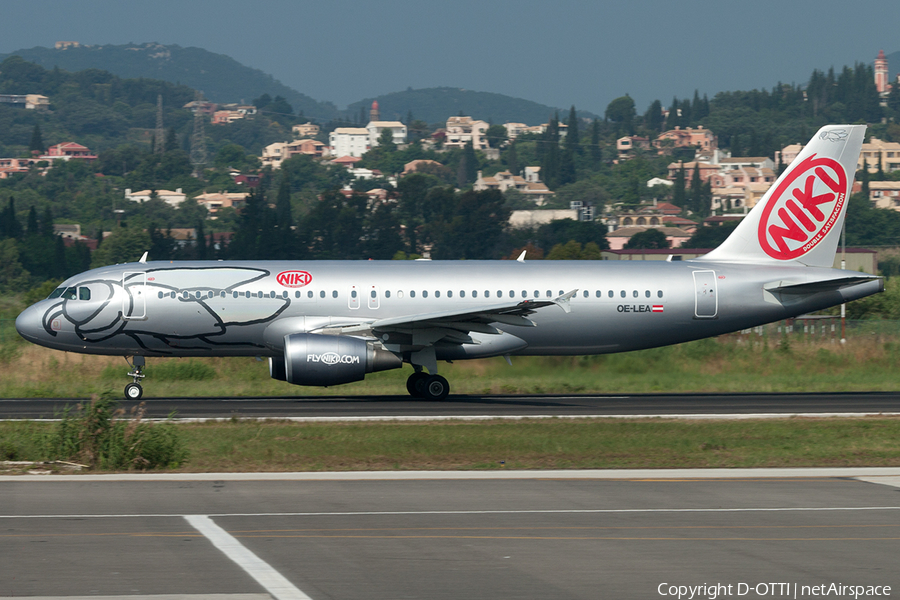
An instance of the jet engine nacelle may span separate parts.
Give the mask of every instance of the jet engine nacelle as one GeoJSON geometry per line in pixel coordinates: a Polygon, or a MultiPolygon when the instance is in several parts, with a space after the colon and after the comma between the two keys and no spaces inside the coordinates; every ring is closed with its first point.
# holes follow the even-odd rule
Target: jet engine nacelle
{"type": "Polygon", "coordinates": [[[284,336],[284,351],[283,372],[277,363],[278,359],[270,359],[270,373],[275,378],[297,385],[326,386],[337,385],[362,380],[367,373],[398,368],[402,367],[402,360],[391,352],[378,347],[373,343],[359,338],[319,334],[297,333],[284,336]]]}

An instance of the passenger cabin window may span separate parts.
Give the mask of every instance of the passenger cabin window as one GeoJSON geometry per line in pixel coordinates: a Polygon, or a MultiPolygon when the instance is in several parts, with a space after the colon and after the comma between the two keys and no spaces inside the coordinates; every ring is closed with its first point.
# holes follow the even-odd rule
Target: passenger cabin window
{"type": "Polygon", "coordinates": [[[614,294],[613,290],[610,290],[608,293],[608,297],[611,298],[615,297],[614,296],[614,294]]]}
{"type": "Polygon", "coordinates": [[[425,291],[422,292],[422,296],[423,298],[427,298],[428,297],[428,293],[426,289],[425,291]]]}
{"type": "Polygon", "coordinates": [[[660,290],[657,292],[657,296],[660,298],[664,297],[663,296],[663,294],[662,290],[660,290]]]}
{"type": "Polygon", "coordinates": [[[335,289],[332,293],[332,297],[334,298],[338,298],[338,293],[335,289]]]}
{"type": "Polygon", "coordinates": [[[588,290],[584,290],[583,292],[583,296],[584,298],[588,298],[589,296],[589,294],[588,290]]]}
{"type": "Polygon", "coordinates": [[[622,290],[620,292],[620,297],[625,298],[626,296],[626,291],[622,290]]]}
{"type": "Polygon", "coordinates": [[[385,290],[385,298],[389,298],[391,297],[391,293],[388,289],[386,292],[385,290]]]}
{"type": "Polygon", "coordinates": [[[324,290],[323,290],[321,291],[320,292],[320,298],[322,298],[324,299],[326,294],[324,290]]]}
{"type": "Polygon", "coordinates": [[[438,298],[439,298],[441,294],[440,291],[435,291],[435,297],[438,298]]]}
{"type": "Polygon", "coordinates": [[[596,295],[597,298],[601,298],[602,296],[602,292],[599,290],[597,290],[595,295],[596,295]]]}
{"type": "Polygon", "coordinates": [[[414,290],[411,290],[410,292],[410,296],[411,298],[415,298],[416,296],[416,294],[414,290]]]}
{"type": "Polygon", "coordinates": [[[233,291],[232,296],[235,299],[239,297],[240,295],[240,293],[236,291],[233,291]]]}
{"type": "Polygon", "coordinates": [[[650,298],[651,296],[651,294],[649,290],[646,290],[645,292],[645,296],[646,298],[650,298]]]}
{"type": "Polygon", "coordinates": [[[314,294],[312,290],[309,290],[307,293],[307,297],[311,299],[314,297],[314,294]]]}

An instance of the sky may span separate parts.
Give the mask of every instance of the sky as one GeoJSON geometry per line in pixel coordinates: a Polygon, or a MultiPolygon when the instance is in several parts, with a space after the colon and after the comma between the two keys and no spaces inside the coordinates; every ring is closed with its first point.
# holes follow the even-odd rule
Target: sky
{"type": "MultiPolygon", "coordinates": [[[[678,0],[551,0],[269,0],[262,2],[227,0],[151,0],[138,3],[118,0],[47,1],[0,0],[0,54],[37,46],[51,47],[59,39],[97,45],[154,42],[202,47],[268,73],[285,84],[316,99],[335,103],[340,108],[364,98],[403,90],[445,86],[505,94],[561,108],[572,106],[601,115],[611,100],[628,93],[642,113],[655,98],[669,106],[673,97],[691,98],[695,90],[712,98],[718,92],[772,87],[779,83],[806,83],[812,70],[873,61],[880,48],[888,54],[900,49],[900,1],[872,0],[857,5],[846,0],[678,0]]],[[[890,66],[892,77],[900,71],[900,64],[890,66]]]]}

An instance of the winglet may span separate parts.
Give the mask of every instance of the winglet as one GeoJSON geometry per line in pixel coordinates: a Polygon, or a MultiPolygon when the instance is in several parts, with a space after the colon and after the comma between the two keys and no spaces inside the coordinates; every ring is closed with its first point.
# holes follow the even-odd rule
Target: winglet
{"type": "Polygon", "coordinates": [[[142,256],[139,260],[139,263],[144,264],[146,264],[148,257],[148,251],[145,251],[142,256]]]}
{"type": "Polygon", "coordinates": [[[524,249],[516,260],[519,262],[525,262],[526,249],[525,251],[524,249]]]}
{"type": "Polygon", "coordinates": [[[567,313],[571,312],[570,300],[578,293],[578,288],[554,299],[553,302],[558,305],[567,313]]]}

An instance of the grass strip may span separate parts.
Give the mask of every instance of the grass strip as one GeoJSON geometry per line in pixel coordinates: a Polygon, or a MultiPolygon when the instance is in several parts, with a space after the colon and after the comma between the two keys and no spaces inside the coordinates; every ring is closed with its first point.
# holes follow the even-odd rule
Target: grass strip
{"type": "MultiPolygon", "coordinates": [[[[189,457],[176,472],[244,472],[382,470],[650,468],[829,467],[900,466],[900,418],[798,418],[728,421],[568,419],[471,422],[303,423],[276,421],[240,421],[174,425],[189,457]]],[[[53,424],[34,422],[0,422],[0,460],[43,460],[39,439],[53,424]]]]}

